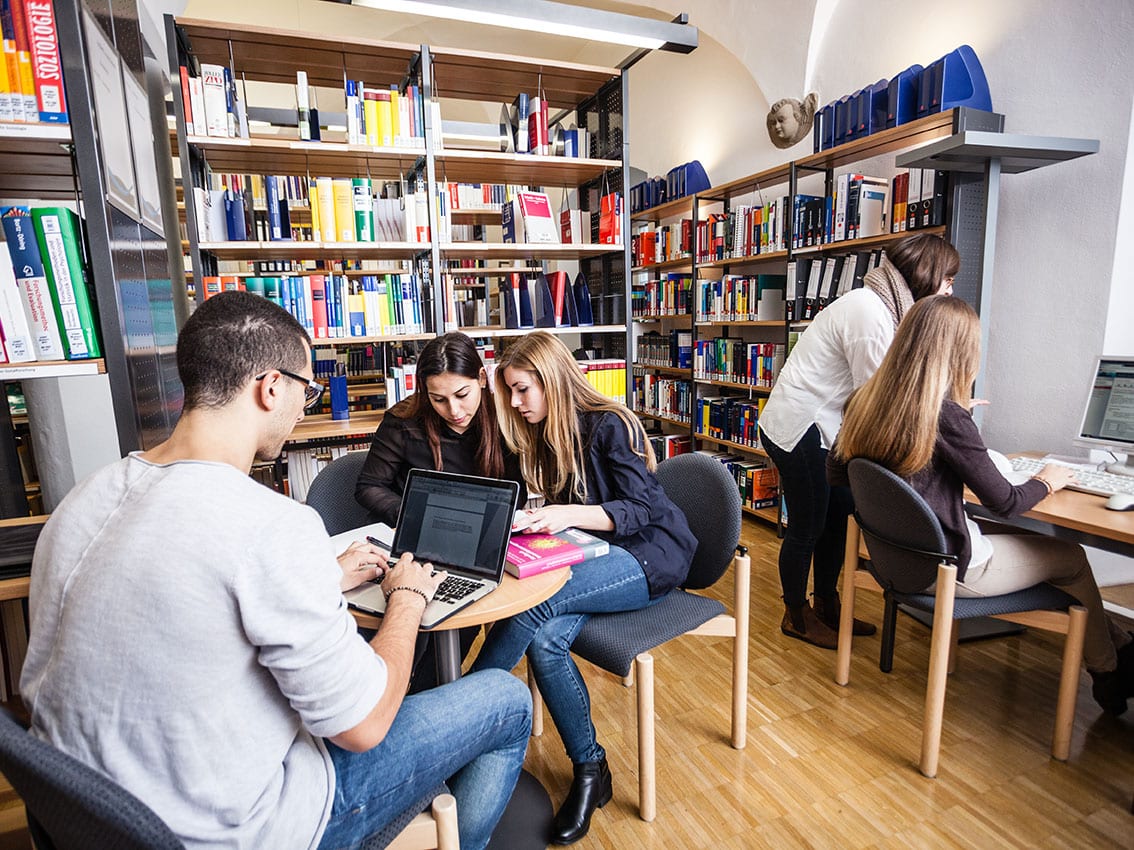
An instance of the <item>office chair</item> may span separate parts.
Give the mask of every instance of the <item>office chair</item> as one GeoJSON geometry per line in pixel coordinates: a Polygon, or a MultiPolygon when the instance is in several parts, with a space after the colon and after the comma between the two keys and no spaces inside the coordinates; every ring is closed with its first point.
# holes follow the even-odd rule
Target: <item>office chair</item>
{"type": "Polygon", "coordinates": [[[734,748],[743,749],[746,743],[747,663],[749,620],[750,561],[745,548],[739,545],[741,505],[737,483],[719,461],[701,454],[685,454],[665,461],[657,467],[657,477],[668,497],[682,510],[698,543],[686,582],[649,607],[635,611],[590,616],[572,645],[572,652],[629,683],[632,666],[637,688],[638,716],[639,802],[641,820],[654,821],[656,808],[654,686],[652,649],[681,635],[725,636],[733,638],[731,743],[734,748]],[[710,588],[725,574],[730,564],[734,565],[734,615],[729,615],[721,602],[689,591],[710,588]]]}
{"type": "Polygon", "coordinates": [[[92,847],[113,847],[119,850],[185,850],[182,842],[152,810],[130,793],[102,774],[31,734],[6,710],[0,710],[0,770],[25,802],[29,832],[37,850],[85,850],[92,847]]]}
{"type": "Polygon", "coordinates": [[[368,510],[357,502],[354,495],[357,481],[368,452],[361,450],[348,453],[334,460],[320,471],[312,481],[307,493],[306,503],[320,514],[329,535],[337,534],[367,525],[373,522],[368,510]]]}
{"type": "Polygon", "coordinates": [[[930,659],[919,767],[925,777],[935,778],[938,765],[947,677],[953,668],[957,635],[954,620],[978,617],[992,617],[1066,635],[1052,747],[1052,757],[1062,761],[1068,759],[1087,613],[1072,596],[1046,583],[1004,595],[976,598],[956,598],[956,556],[945,553],[946,540],[937,517],[919,494],[903,479],[872,461],[856,457],[847,464],[855,508],[854,517],[849,520],[843,572],[843,591],[835,681],[842,686],[848,684],[856,587],[881,591],[885,599],[881,668],[887,673],[891,669],[897,604],[904,604],[933,614],[930,659]],[[865,540],[868,557],[865,570],[859,570],[860,540],[865,540]],[[936,580],[934,593],[924,592],[936,580]]]}

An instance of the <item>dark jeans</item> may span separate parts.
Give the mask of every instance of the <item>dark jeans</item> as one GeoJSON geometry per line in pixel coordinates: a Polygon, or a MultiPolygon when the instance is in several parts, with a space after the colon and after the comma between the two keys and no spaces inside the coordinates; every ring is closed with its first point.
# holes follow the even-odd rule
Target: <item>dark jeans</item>
{"type": "Polygon", "coordinates": [[[814,558],[814,591],[816,596],[830,598],[835,596],[845,548],[847,519],[853,509],[851,493],[848,487],[830,487],[826,477],[827,450],[822,447],[818,426],[812,425],[791,452],[785,451],[763,435],[760,442],[773,461],[779,473],[781,493],[788,511],[788,522],[779,557],[779,567],[784,603],[792,607],[802,606],[807,600],[808,575],[814,558]]]}

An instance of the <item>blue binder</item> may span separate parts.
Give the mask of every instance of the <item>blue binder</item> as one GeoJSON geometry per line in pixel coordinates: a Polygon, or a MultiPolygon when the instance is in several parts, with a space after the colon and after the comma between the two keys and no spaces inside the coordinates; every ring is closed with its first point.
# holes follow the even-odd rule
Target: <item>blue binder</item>
{"type": "Polygon", "coordinates": [[[957,107],[965,107],[985,111],[992,111],[991,95],[983,68],[974,50],[968,45],[962,45],[934,63],[933,88],[930,101],[931,113],[948,110],[957,107]]]}
{"type": "Polygon", "coordinates": [[[594,318],[589,287],[583,273],[579,272],[576,277],[572,288],[577,310],[579,326],[594,326],[594,318]]]}
{"type": "Polygon", "coordinates": [[[896,75],[889,81],[885,121],[885,128],[891,128],[905,124],[917,117],[918,88],[923,66],[915,64],[896,75]]]}

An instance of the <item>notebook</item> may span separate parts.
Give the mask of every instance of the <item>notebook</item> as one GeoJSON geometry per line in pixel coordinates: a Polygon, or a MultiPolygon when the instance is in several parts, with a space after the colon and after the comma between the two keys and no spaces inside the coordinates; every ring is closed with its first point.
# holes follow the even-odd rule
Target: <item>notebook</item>
{"type": "MultiPolygon", "coordinates": [[[[421,629],[431,629],[465,607],[494,591],[502,579],[512,523],[519,497],[519,486],[516,482],[418,469],[410,470],[403,495],[391,548],[391,557],[395,559],[405,552],[412,552],[416,561],[432,563],[437,570],[446,570],[450,575],[424,610],[421,629]]],[[[379,584],[369,584],[345,594],[348,603],[361,610],[380,615],[385,612],[385,599],[379,584]]]]}

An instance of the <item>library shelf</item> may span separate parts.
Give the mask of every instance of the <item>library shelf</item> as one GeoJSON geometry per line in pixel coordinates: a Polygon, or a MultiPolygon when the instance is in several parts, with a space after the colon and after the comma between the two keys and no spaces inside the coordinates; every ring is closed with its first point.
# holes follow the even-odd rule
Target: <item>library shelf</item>
{"type": "Polygon", "coordinates": [[[499,326],[460,327],[456,329],[470,337],[510,337],[523,336],[538,331],[544,331],[555,335],[578,334],[625,334],[626,326],[620,325],[567,326],[540,328],[532,327],[511,329],[499,326]]]}
{"type": "Polygon", "coordinates": [[[641,369],[663,375],[680,378],[689,379],[690,371],[688,368],[680,368],[668,366],[654,365],[635,362],[631,364],[634,369],[641,369]]]}
{"type": "Polygon", "coordinates": [[[443,258],[471,257],[486,260],[529,259],[564,260],[575,260],[623,251],[623,245],[591,244],[530,243],[487,243],[475,242],[457,243],[440,243],[439,249],[443,258]]]}
{"type": "Polygon", "coordinates": [[[834,168],[920,145],[945,137],[952,136],[954,132],[954,114],[956,110],[951,109],[921,118],[899,126],[881,131],[796,160],[796,167],[811,170],[820,170],[834,168]]]}
{"type": "Polygon", "coordinates": [[[733,449],[761,457],[770,457],[763,449],[727,440],[707,436],[697,431],[693,436],[698,440],[733,449]]]}
{"type": "Polygon", "coordinates": [[[632,273],[640,273],[668,271],[679,269],[687,269],[691,267],[692,262],[692,258],[687,256],[661,262],[634,267],[631,269],[632,273]]]}
{"type": "Polygon", "coordinates": [[[764,387],[737,382],[733,382],[721,380],[695,377],[693,379],[694,383],[749,391],[758,394],[765,395],[771,393],[772,387],[764,387]]]}
{"type": "Polygon", "coordinates": [[[646,323],[653,323],[665,321],[679,322],[688,323],[692,318],[689,313],[676,313],[674,314],[641,314],[632,316],[632,321],[646,323]]]}
{"type": "Polygon", "coordinates": [[[348,384],[347,391],[348,398],[358,398],[376,395],[384,395],[386,390],[386,386],[384,382],[379,383],[367,382],[369,383],[348,384]]]}
{"type": "Polygon", "coordinates": [[[302,443],[313,440],[337,437],[364,436],[372,434],[384,416],[385,411],[363,411],[352,413],[348,420],[332,420],[330,414],[321,414],[308,416],[298,423],[288,437],[285,450],[289,444],[302,443]]]}
{"type": "Polygon", "coordinates": [[[884,246],[913,234],[927,234],[939,236],[944,236],[946,229],[944,225],[940,225],[911,231],[882,234],[875,236],[831,242],[817,245],[794,249],[793,256],[809,256],[826,253],[855,252],[884,246]]]}
{"type": "Polygon", "coordinates": [[[630,217],[633,222],[655,222],[691,212],[694,195],[687,195],[656,206],[635,212],[631,212],[630,217]]]}
{"type": "Polygon", "coordinates": [[[444,268],[440,270],[441,275],[449,277],[504,277],[514,273],[519,274],[540,274],[543,270],[541,266],[523,265],[512,265],[493,268],[477,267],[456,267],[444,268]]]}
{"type": "Polygon", "coordinates": [[[491,182],[551,186],[575,186],[601,176],[604,172],[621,167],[621,161],[615,160],[581,158],[453,149],[446,149],[436,151],[438,180],[453,182],[491,182]]]}
{"type": "Polygon", "coordinates": [[[430,249],[428,243],[394,242],[325,242],[286,240],[264,241],[248,240],[246,241],[203,242],[198,245],[201,251],[210,253],[219,260],[262,260],[308,258],[375,259],[393,259],[408,260],[430,249]]]}
{"type": "Polygon", "coordinates": [[[448,212],[453,224],[476,225],[501,225],[502,211],[498,208],[486,210],[482,209],[474,210],[453,209],[448,212]]]}
{"type": "Polygon", "coordinates": [[[105,359],[96,359],[49,361],[37,361],[0,364],[0,381],[13,381],[40,378],[46,378],[101,374],[106,372],[105,359]]]}
{"type": "Polygon", "coordinates": [[[764,327],[782,329],[784,324],[784,319],[774,320],[736,320],[713,319],[709,320],[700,320],[695,323],[697,327],[764,327]]]}
{"type": "Polygon", "coordinates": [[[770,186],[785,183],[789,180],[791,170],[789,162],[784,164],[716,186],[697,194],[698,201],[710,203],[719,202],[736,197],[759,192],[770,186]]]}
{"type": "Polygon", "coordinates": [[[366,344],[394,343],[408,341],[433,339],[436,335],[432,333],[399,333],[385,335],[324,338],[311,340],[311,348],[322,348],[366,344]]]}
{"type": "Polygon", "coordinates": [[[690,422],[643,411],[635,410],[635,414],[642,418],[646,418],[660,422],[665,423],[679,427],[688,429],[691,423],[690,422]]]}
{"type": "Polygon", "coordinates": [[[71,125],[2,123],[0,127],[0,188],[0,197],[13,198],[33,197],[40,200],[75,199],[76,184],[71,155],[71,125]]]}
{"type": "Polygon", "coordinates": [[[204,153],[212,170],[223,173],[259,173],[269,161],[276,174],[309,174],[316,177],[370,177],[380,179],[399,179],[404,172],[411,170],[425,153],[423,149],[404,147],[379,147],[331,141],[312,141],[273,137],[232,138],[191,135],[185,140],[204,153]]]}
{"type": "Polygon", "coordinates": [[[742,512],[774,525],[778,525],[779,521],[779,513],[778,506],[755,509],[742,505],[742,512]]]}
{"type": "Polygon", "coordinates": [[[728,258],[706,261],[697,263],[698,269],[731,267],[753,265],[764,263],[779,262],[786,260],[790,254],[786,251],[776,251],[736,258],[728,258]]]}

